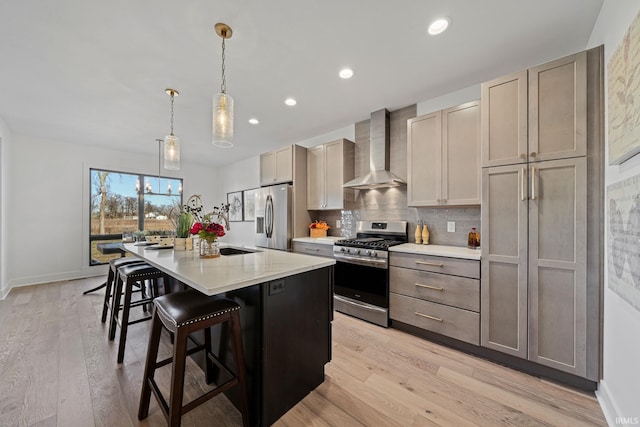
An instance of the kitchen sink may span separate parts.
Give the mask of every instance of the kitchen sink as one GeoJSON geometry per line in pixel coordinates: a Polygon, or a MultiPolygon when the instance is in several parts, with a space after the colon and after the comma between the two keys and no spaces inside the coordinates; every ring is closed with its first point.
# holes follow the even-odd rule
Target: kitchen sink
{"type": "Polygon", "coordinates": [[[257,252],[261,252],[260,251],[243,249],[232,247],[223,247],[221,248],[220,249],[220,254],[223,255],[227,256],[232,255],[241,255],[253,253],[257,252]]]}

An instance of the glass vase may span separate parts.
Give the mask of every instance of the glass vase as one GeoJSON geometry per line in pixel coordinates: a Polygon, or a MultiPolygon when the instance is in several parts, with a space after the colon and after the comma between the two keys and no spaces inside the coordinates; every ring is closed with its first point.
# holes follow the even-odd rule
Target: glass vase
{"type": "Polygon", "coordinates": [[[215,240],[208,240],[200,238],[200,258],[215,258],[220,256],[220,251],[218,246],[218,242],[215,240]]]}

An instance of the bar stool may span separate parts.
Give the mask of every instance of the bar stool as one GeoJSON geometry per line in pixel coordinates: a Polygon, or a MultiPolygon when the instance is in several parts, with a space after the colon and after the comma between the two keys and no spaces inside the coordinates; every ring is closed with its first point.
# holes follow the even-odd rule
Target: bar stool
{"type": "Polygon", "coordinates": [[[109,331],[109,340],[115,340],[115,334],[116,326],[120,326],[120,332],[117,361],[119,363],[123,362],[126,343],[126,339],[129,325],[135,324],[144,321],[151,320],[152,316],[150,315],[131,321],[129,319],[131,308],[144,305],[150,303],[155,298],[159,296],[159,279],[162,278],[163,288],[165,294],[170,292],[169,283],[165,274],[158,269],[146,263],[135,264],[119,267],[115,282],[116,284],[114,292],[111,313],[111,319],[109,331]],[[142,288],[146,280],[151,282],[150,296],[144,296],[139,300],[132,302],[133,287],[139,283],[142,288]],[[124,299],[121,304],[121,297],[124,289],[124,299]],[[121,319],[119,314],[120,310],[122,310],[121,319]]]}
{"type": "Polygon", "coordinates": [[[182,415],[222,392],[236,385],[240,386],[242,419],[244,427],[249,427],[248,393],[245,363],[239,315],[240,306],[231,300],[207,297],[194,289],[162,296],[154,300],[153,320],[147,353],[138,417],[141,421],[148,416],[151,394],[153,392],[170,426],[180,426],[182,415]],[[207,374],[211,372],[214,363],[229,375],[231,379],[183,406],[182,406],[186,356],[205,349],[207,374]],[[236,367],[235,374],[210,352],[210,335],[212,326],[226,322],[230,325],[233,344],[233,356],[236,367]],[[169,402],[164,398],[155,381],[154,376],[156,369],[173,362],[169,402]],[[158,349],[163,325],[170,332],[174,334],[173,357],[157,362],[158,349]],[[205,337],[205,345],[200,345],[187,351],[189,333],[204,329],[205,337]]]}
{"type": "Polygon", "coordinates": [[[105,323],[107,318],[107,313],[111,306],[112,300],[112,295],[113,285],[115,281],[117,274],[117,269],[122,266],[127,265],[145,263],[142,259],[134,257],[124,257],[120,258],[114,259],[109,262],[110,266],[106,283],[105,295],[104,300],[101,319],[101,323],[105,323]]]}

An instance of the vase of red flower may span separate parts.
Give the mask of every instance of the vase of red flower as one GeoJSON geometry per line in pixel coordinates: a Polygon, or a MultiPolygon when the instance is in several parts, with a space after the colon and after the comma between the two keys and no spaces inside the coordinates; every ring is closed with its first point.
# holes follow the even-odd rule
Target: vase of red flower
{"type": "Polygon", "coordinates": [[[218,247],[217,238],[225,235],[224,227],[220,224],[211,221],[209,216],[206,214],[201,222],[195,222],[190,231],[192,235],[198,234],[200,241],[200,257],[205,258],[215,258],[220,256],[220,252],[218,247]]]}

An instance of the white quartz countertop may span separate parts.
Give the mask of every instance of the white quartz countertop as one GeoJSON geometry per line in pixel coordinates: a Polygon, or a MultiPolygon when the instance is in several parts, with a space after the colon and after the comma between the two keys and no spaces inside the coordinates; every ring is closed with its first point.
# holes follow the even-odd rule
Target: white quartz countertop
{"type": "Polygon", "coordinates": [[[197,251],[175,251],[171,249],[152,249],[142,246],[136,246],[132,243],[128,243],[123,245],[126,251],[143,259],[150,264],[191,287],[207,295],[214,295],[297,274],[333,265],[336,263],[333,259],[276,250],[220,244],[221,249],[226,246],[236,248],[259,251],[247,254],[237,255],[223,255],[217,258],[201,259],[197,251]]]}
{"type": "Polygon", "coordinates": [[[337,241],[346,239],[345,237],[337,236],[326,236],[328,237],[314,238],[308,237],[294,238],[293,241],[295,242],[312,243],[316,244],[333,245],[337,241]]]}
{"type": "Polygon", "coordinates": [[[393,246],[389,248],[389,252],[396,252],[416,254],[438,256],[475,260],[481,260],[480,249],[469,249],[465,247],[461,247],[438,245],[423,245],[412,243],[406,243],[399,245],[393,246]]]}

